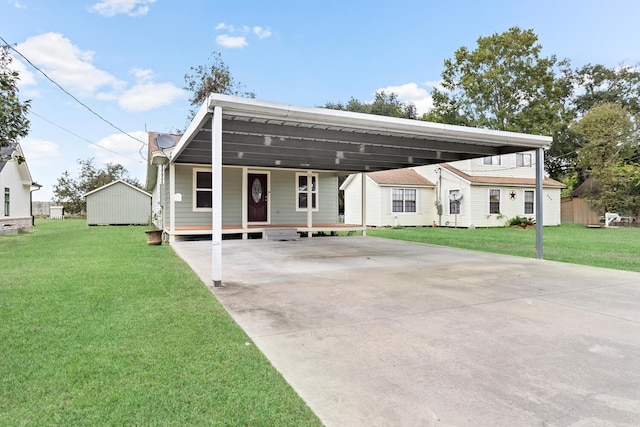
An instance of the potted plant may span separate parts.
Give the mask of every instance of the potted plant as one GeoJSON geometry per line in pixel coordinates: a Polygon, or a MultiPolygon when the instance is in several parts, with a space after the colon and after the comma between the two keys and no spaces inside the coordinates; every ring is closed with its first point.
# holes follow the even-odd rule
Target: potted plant
{"type": "Polygon", "coordinates": [[[147,241],[147,245],[162,245],[162,236],[163,230],[157,227],[155,223],[159,218],[160,216],[158,212],[154,212],[150,217],[149,222],[149,229],[145,231],[147,241]]]}

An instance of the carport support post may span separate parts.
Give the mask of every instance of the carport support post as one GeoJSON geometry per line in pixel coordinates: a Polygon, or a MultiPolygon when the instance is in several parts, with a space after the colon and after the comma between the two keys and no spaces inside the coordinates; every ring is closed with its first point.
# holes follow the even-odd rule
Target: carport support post
{"type": "Polygon", "coordinates": [[[362,218],[361,217],[362,225],[362,236],[365,237],[366,235],[366,217],[367,219],[366,206],[367,201],[366,198],[366,183],[367,175],[365,172],[361,172],[361,202],[362,210],[361,208],[362,218]]]}
{"type": "MultiPolygon", "coordinates": [[[[312,188],[313,180],[313,175],[311,170],[307,170],[306,175],[307,173],[307,219],[308,237],[311,238],[313,234],[311,230],[313,224],[312,213],[313,205],[312,201],[313,193],[313,186],[312,188]]],[[[318,185],[318,183],[315,184],[318,185]]]]}
{"type": "Polygon", "coordinates": [[[212,215],[212,276],[214,288],[221,286],[222,278],[222,249],[221,245],[222,235],[222,108],[216,105],[213,110],[212,121],[212,215]]]}
{"type": "Polygon", "coordinates": [[[535,203],[536,209],[536,255],[537,259],[543,259],[543,190],[544,168],[544,148],[536,148],[536,199],[535,203]]]}

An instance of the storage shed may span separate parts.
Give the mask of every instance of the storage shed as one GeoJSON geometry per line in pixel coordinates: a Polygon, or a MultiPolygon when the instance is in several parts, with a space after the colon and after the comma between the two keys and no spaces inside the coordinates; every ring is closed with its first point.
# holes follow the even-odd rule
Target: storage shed
{"type": "Polygon", "coordinates": [[[148,193],[122,180],[117,180],[85,194],[86,200],[87,221],[88,225],[137,225],[148,224],[151,213],[151,194],[148,193]]]}
{"type": "Polygon", "coordinates": [[[50,206],[49,209],[49,217],[52,219],[64,219],[64,207],[62,206],[50,206]]]}

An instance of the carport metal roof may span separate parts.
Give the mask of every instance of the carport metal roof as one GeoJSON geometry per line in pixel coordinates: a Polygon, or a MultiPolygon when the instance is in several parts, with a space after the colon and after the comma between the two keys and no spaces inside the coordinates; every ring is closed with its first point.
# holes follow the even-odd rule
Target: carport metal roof
{"type": "Polygon", "coordinates": [[[304,107],[215,94],[211,94],[173,151],[172,163],[211,164],[212,119],[214,106],[222,107],[222,165],[362,172],[394,169],[518,152],[549,146],[552,140],[548,137],[497,131],[335,110],[304,107]]]}
{"type": "MultiPolygon", "coordinates": [[[[432,123],[421,121],[318,108],[305,107],[216,94],[211,94],[196,115],[173,151],[170,160],[170,173],[176,163],[212,165],[212,270],[214,286],[222,285],[222,165],[250,167],[302,169],[308,172],[320,171],[368,172],[439,163],[532,150],[536,149],[536,222],[542,224],[542,210],[543,151],[553,140],[549,137],[432,123]]],[[[542,259],[542,227],[537,227],[537,256],[542,259]]],[[[309,207],[308,223],[312,215],[309,207]]],[[[176,220],[172,214],[171,223],[176,220]]]]}

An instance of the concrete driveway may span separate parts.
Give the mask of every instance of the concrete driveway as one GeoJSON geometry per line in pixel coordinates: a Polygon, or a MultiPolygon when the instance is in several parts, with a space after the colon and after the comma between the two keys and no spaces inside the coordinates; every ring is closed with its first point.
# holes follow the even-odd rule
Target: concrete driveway
{"type": "MultiPolygon", "coordinates": [[[[223,287],[210,289],[222,304],[279,371],[327,426],[635,426],[640,425],[640,274],[368,237],[324,237],[285,242],[256,240],[223,242],[223,287]]],[[[207,285],[211,285],[211,241],[174,242],[175,251],[191,265],[207,285]]]]}

